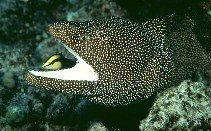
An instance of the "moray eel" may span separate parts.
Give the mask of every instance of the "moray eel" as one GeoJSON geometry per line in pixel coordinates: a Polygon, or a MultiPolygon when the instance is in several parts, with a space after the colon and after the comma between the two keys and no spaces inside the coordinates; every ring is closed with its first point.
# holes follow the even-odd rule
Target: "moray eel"
{"type": "Polygon", "coordinates": [[[201,47],[193,31],[195,24],[188,18],[179,22],[175,22],[173,15],[165,18],[159,18],[150,20],[143,23],[136,23],[124,18],[116,17],[108,17],[98,18],[82,22],[59,22],[49,25],[49,32],[63,44],[69,52],[73,54],[77,60],[77,63],[74,67],[55,71],[40,71],[32,70],[25,73],[24,78],[26,82],[33,86],[60,91],[73,94],[79,94],[85,97],[92,102],[109,106],[125,105],[140,101],[149,97],[176,83],[181,81],[194,72],[198,70],[203,70],[210,64],[210,60],[205,52],[201,47]]]}

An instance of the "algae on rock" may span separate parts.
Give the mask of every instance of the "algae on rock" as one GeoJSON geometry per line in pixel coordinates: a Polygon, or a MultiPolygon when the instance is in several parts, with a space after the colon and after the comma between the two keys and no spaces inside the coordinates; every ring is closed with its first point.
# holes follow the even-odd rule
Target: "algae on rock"
{"type": "Polygon", "coordinates": [[[208,129],[211,129],[211,98],[207,95],[205,90],[207,88],[203,83],[199,82],[183,81],[178,87],[174,87],[170,88],[163,92],[158,95],[158,98],[151,109],[151,110],[148,117],[140,122],[139,130],[143,130],[176,130],[174,129],[183,130],[208,129]]]}

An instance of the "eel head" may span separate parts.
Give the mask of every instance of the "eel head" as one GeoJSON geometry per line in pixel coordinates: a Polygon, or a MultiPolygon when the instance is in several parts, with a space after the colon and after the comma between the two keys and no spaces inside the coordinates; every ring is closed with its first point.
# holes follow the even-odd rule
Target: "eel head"
{"type": "Polygon", "coordinates": [[[150,21],[142,24],[138,24],[122,18],[116,17],[106,17],[104,18],[99,18],[83,22],[59,22],[49,25],[49,32],[63,44],[69,52],[73,54],[77,61],[76,65],[71,68],[52,71],[36,71],[34,70],[26,72],[24,76],[25,80],[30,84],[37,87],[41,87],[47,89],[52,89],[74,94],[80,94],[85,96],[90,100],[94,102],[106,105],[113,105],[128,104],[139,99],[147,97],[151,95],[154,90],[146,87],[149,86],[154,86],[161,81],[156,78],[161,78],[164,73],[160,74],[161,70],[160,62],[164,68],[164,66],[168,67],[170,66],[164,63],[168,63],[167,53],[162,51],[162,45],[157,43],[162,43],[164,35],[163,30],[164,27],[162,21],[157,20],[150,21]],[[166,58],[159,58],[162,54],[166,58]],[[152,28],[153,25],[157,28],[152,28]],[[140,87],[142,91],[139,91],[140,87]]]}

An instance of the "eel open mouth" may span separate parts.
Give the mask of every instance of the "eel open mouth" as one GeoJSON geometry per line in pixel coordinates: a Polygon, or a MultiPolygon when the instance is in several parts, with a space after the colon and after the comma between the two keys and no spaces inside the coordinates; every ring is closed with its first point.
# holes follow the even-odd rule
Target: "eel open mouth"
{"type": "Polygon", "coordinates": [[[93,81],[97,81],[98,79],[98,75],[96,71],[85,61],[75,52],[70,48],[64,44],[63,44],[70,53],[76,58],[76,62],[75,66],[74,66],[70,68],[61,69],[55,70],[47,70],[43,71],[39,70],[40,71],[34,70],[30,70],[29,72],[34,75],[37,76],[51,78],[59,79],[64,80],[75,80],[82,81],[80,80],[93,81]]]}

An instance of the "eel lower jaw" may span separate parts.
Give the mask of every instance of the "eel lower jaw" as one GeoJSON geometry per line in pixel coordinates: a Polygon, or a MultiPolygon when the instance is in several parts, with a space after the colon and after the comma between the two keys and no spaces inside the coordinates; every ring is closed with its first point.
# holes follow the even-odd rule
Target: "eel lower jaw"
{"type": "Polygon", "coordinates": [[[85,61],[76,53],[70,48],[67,46],[63,44],[69,52],[73,54],[77,60],[77,62],[75,66],[71,68],[64,69],[52,71],[38,71],[34,70],[28,71],[32,74],[36,76],[51,78],[59,79],[64,80],[73,80],[84,81],[82,80],[91,81],[97,81],[99,77],[98,78],[98,73],[85,61]]]}

